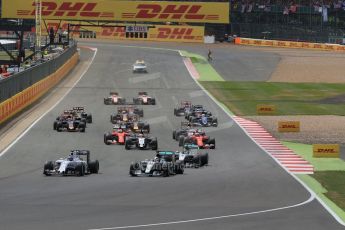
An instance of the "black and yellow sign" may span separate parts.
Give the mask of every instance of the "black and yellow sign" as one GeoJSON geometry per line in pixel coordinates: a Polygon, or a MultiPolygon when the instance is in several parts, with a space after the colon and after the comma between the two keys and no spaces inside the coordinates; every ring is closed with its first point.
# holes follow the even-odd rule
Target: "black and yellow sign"
{"type": "Polygon", "coordinates": [[[278,124],[278,131],[281,132],[300,132],[300,122],[298,121],[279,121],[278,124]]]}
{"type": "Polygon", "coordinates": [[[340,153],[340,149],[338,144],[314,144],[313,147],[313,157],[333,158],[339,158],[340,153]]]}
{"type": "Polygon", "coordinates": [[[258,104],[256,107],[257,114],[260,115],[274,115],[276,111],[275,105],[263,104],[258,104]]]}

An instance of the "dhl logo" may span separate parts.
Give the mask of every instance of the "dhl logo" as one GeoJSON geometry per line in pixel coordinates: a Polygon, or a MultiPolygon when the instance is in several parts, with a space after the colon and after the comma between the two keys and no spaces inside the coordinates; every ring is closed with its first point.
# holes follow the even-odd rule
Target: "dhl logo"
{"type": "Polygon", "coordinates": [[[156,18],[161,19],[174,19],[201,20],[205,19],[210,20],[218,20],[220,15],[210,15],[200,14],[199,12],[203,5],[183,5],[185,4],[179,5],[169,5],[163,6],[159,4],[139,4],[137,7],[138,13],[122,13],[122,17],[125,18],[148,19],[152,19],[156,18]]]}
{"type": "Polygon", "coordinates": [[[106,27],[104,28],[103,28],[100,34],[100,36],[111,37],[109,36],[116,37],[124,37],[125,35],[125,28],[123,27],[106,27]]]}
{"type": "Polygon", "coordinates": [[[158,33],[156,38],[161,39],[187,39],[193,40],[197,38],[197,37],[192,35],[193,33],[193,28],[158,28],[158,33]]]}
{"type": "MultiPolygon", "coordinates": [[[[114,12],[96,12],[93,10],[97,7],[97,3],[73,2],[62,2],[61,4],[51,1],[43,1],[41,6],[42,16],[49,16],[62,17],[66,16],[71,17],[83,17],[88,18],[93,17],[98,18],[102,18],[114,17],[114,12]]],[[[35,15],[35,10],[32,11],[28,10],[17,10],[17,16],[30,15],[35,15]]],[[[33,2],[31,6],[35,6],[35,2],[33,2]]]]}
{"type": "Polygon", "coordinates": [[[336,153],[338,152],[334,150],[336,149],[328,148],[318,148],[316,152],[321,153],[336,153]]]}
{"type": "Polygon", "coordinates": [[[294,129],[299,127],[295,126],[297,125],[291,124],[284,124],[280,127],[284,129],[287,128],[294,128],[294,129]]]}
{"type": "Polygon", "coordinates": [[[259,108],[259,111],[270,111],[268,112],[274,111],[273,108],[269,107],[263,107],[259,108]]]}

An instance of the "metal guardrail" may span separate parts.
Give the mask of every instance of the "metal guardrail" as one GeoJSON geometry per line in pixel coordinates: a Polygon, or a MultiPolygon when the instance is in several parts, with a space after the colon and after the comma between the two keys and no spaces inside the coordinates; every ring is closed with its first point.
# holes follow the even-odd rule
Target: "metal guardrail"
{"type": "Polygon", "coordinates": [[[27,69],[21,72],[17,73],[10,77],[0,81],[0,103],[8,99],[32,85],[48,76],[56,71],[77,52],[77,44],[72,44],[71,46],[58,56],[55,58],[45,62],[27,69]]]}

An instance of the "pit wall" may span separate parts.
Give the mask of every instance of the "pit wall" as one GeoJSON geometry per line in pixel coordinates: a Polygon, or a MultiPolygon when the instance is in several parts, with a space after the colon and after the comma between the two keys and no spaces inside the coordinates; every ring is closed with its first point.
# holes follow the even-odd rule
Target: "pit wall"
{"type": "Polygon", "coordinates": [[[333,44],[316,43],[302,42],[286,41],[272,40],[254,39],[238,37],[236,38],[235,39],[235,44],[240,45],[260,46],[264,47],[268,47],[289,48],[296,48],[311,49],[315,50],[332,51],[345,51],[345,45],[333,44]]]}
{"type": "Polygon", "coordinates": [[[51,74],[45,78],[37,82],[31,86],[16,94],[10,98],[0,103],[0,125],[36,101],[64,78],[75,66],[78,63],[79,55],[77,51],[72,57],[55,72],[51,74]]]}

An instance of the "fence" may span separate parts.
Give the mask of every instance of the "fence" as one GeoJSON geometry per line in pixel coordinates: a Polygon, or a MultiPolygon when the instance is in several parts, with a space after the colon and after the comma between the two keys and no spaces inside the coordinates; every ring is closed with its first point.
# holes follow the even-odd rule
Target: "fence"
{"type": "Polygon", "coordinates": [[[0,103],[8,99],[32,85],[48,76],[53,73],[57,71],[59,67],[60,67],[68,60],[77,52],[77,48],[76,44],[73,44],[60,55],[55,58],[33,67],[25,70],[21,72],[17,73],[10,77],[0,81],[0,103]]]}

